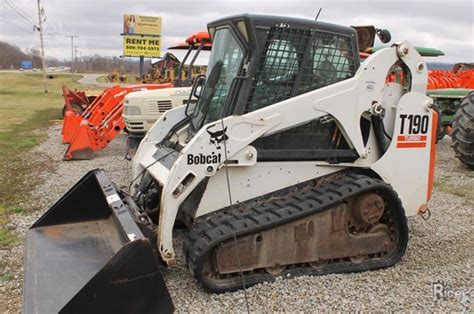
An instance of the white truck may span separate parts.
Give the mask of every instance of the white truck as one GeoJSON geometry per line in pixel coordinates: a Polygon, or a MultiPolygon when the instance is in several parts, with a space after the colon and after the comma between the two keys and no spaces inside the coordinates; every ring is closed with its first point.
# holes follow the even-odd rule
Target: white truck
{"type": "MultiPolygon", "coordinates": [[[[174,87],[151,91],[152,92],[144,91],[134,92],[127,95],[124,100],[124,104],[123,117],[126,125],[126,129],[131,138],[142,138],[160,116],[166,111],[179,106],[184,105],[188,102],[191,90],[191,86],[185,86],[192,84],[191,79],[188,80],[190,84],[186,84],[186,81],[180,82],[185,84],[175,84],[175,86],[181,85],[186,87],[174,87]]],[[[194,67],[207,66],[209,58],[210,51],[202,49],[193,50],[173,49],[169,49],[167,54],[171,54],[190,70],[194,67]]],[[[189,79],[192,73],[188,73],[189,79]]]]}
{"type": "Polygon", "coordinates": [[[127,130],[130,136],[135,137],[143,137],[159,117],[165,112],[176,107],[187,104],[190,95],[191,87],[173,87],[175,88],[170,88],[148,91],[140,91],[131,93],[126,96],[124,102],[124,106],[123,117],[125,121],[127,130]]]}

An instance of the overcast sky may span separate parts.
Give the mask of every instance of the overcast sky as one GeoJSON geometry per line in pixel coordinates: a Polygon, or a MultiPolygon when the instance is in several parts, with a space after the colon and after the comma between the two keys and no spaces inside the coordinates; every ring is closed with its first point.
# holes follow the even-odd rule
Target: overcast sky
{"type": "MultiPolygon", "coordinates": [[[[446,57],[432,59],[433,61],[454,62],[474,62],[474,9],[472,0],[419,0],[405,1],[381,0],[377,1],[359,0],[309,1],[286,0],[258,1],[204,1],[128,0],[41,0],[47,19],[44,28],[47,33],[45,50],[47,56],[52,56],[62,59],[70,59],[71,54],[70,41],[65,35],[78,35],[76,42],[81,55],[101,54],[111,56],[118,56],[122,54],[122,40],[121,35],[123,14],[160,16],[163,18],[162,31],[163,39],[162,46],[166,47],[181,40],[193,32],[206,30],[207,22],[229,15],[241,13],[252,13],[282,15],[313,19],[321,6],[323,10],[318,20],[345,25],[374,25],[379,28],[388,28],[392,34],[392,41],[408,40],[418,46],[433,47],[445,51],[446,57]]],[[[22,48],[39,48],[39,37],[26,20],[38,21],[36,0],[0,0],[0,40],[13,43],[22,48]],[[26,16],[27,20],[19,16],[5,1],[12,3],[26,16]]]]}

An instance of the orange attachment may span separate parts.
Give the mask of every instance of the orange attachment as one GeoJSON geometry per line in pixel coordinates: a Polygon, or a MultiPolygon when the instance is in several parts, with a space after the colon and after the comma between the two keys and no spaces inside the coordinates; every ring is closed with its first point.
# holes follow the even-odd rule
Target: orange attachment
{"type": "Polygon", "coordinates": [[[171,49],[187,49],[191,46],[195,46],[196,47],[200,45],[202,43],[204,43],[204,47],[211,48],[212,46],[212,41],[210,36],[209,33],[205,32],[197,32],[187,37],[185,41],[180,43],[178,43],[168,48],[171,49]]]}
{"type": "Polygon", "coordinates": [[[114,86],[107,89],[98,97],[94,101],[80,116],[70,112],[66,112],[63,128],[63,143],[70,143],[64,156],[64,160],[89,159],[93,159],[93,153],[104,148],[124,129],[125,125],[122,116],[124,98],[129,92],[148,90],[167,88],[173,87],[173,84],[141,84],[125,86],[114,86]]]}
{"type": "Polygon", "coordinates": [[[70,143],[71,139],[74,135],[75,131],[79,125],[83,117],[87,116],[96,105],[102,101],[103,97],[107,94],[110,89],[105,90],[102,94],[95,98],[93,102],[86,107],[85,111],[81,112],[76,112],[73,110],[67,93],[68,89],[63,85],[63,95],[65,100],[66,106],[66,110],[64,115],[64,119],[62,133],[62,143],[65,144],[70,143]]]}
{"type": "Polygon", "coordinates": [[[83,106],[81,107],[86,107],[91,104],[90,103],[88,98],[85,93],[86,92],[74,90],[71,90],[64,85],[62,86],[64,101],[65,99],[65,107],[66,111],[72,111],[74,110],[72,106],[72,104],[77,104],[83,106]]]}
{"type": "Polygon", "coordinates": [[[470,69],[465,70],[461,70],[454,72],[455,71],[433,70],[429,71],[428,80],[428,89],[431,90],[435,89],[454,88],[461,88],[474,89],[474,70],[470,69]]]}
{"type": "Polygon", "coordinates": [[[62,133],[62,144],[66,144],[70,143],[71,139],[73,136],[76,130],[82,119],[81,115],[74,112],[74,111],[70,110],[66,110],[64,117],[62,133]]]}
{"type": "Polygon", "coordinates": [[[70,126],[75,124],[78,125],[79,121],[74,122],[70,120],[78,119],[85,108],[86,108],[90,105],[89,100],[86,95],[84,91],[73,91],[64,85],[62,86],[64,101],[65,101],[64,120],[62,134],[63,135],[62,142],[64,144],[69,142],[71,136],[71,132],[69,130],[70,126]],[[72,106],[74,104],[79,105],[80,110],[78,110],[72,106]]]}
{"type": "Polygon", "coordinates": [[[211,40],[210,36],[208,32],[198,32],[196,33],[195,33],[186,38],[185,42],[189,45],[196,44],[200,44],[201,42],[205,42],[207,46],[208,45],[211,45],[211,40]]]}
{"type": "MultiPolygon", "coordinates": [[[[429,90],[451,88],[459,88],[474,89],[474,70],[470,69],[465,70],[452,71],[440,70],[430,70],[428,73],[428,78],[427,89],[429,90]]],[[[394,70],[389,73],[386,78],[386,83],[393,82],[399,82],[403,84],[405,79],[403,71],[396,71],[394,70]]]]}

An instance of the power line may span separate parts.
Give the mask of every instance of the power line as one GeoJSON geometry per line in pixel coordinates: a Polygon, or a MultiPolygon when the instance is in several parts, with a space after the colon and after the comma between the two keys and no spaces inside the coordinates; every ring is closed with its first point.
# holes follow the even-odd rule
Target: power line
{"type": "MultiPolygon", "coordinates": [[[[47,36],[48,36],[54,39],[56,39],[57,36],[62,36],[67,35],[66,33],[56,32],[58,31],[53,32],[49,32],[45,30],[46,37],[47,36]]],[[[69,37],[68,35],[67,37],[69,37]]]]}
{"type": "Polygon", "coordinates": [[[25,32],[30,32],[23,27],[17,24],[13,21],[3,16],[0,16],[1,20],[6,24],[12,26],[25,32]]]}
{"type": "Polygon", "coordinates": [[[19,8],[9,0],[5,0],[5,3],[10,6],[11,9],[17,13],[17,15],[19,15],[28,26],[34,26],[36,25],[31,19],[26,16],[26,13],[22,12],[23,11],[19,8]]]}
{"type": "Polygon", "coordinates": [[[25,12],[24,12],[13,3],[8,0],[5,0],[5,3],[10,6],[10,7],[16,14],[22,18],[22,20],[21,21],[25,23],[29,26],[33,25],[34,27],[35,23],[34,23],[31,18],[27,17],[25,12]]]}
{"type": "Polygon", "coordinates": [[[22,27],[16,24],[12,21],[5,18],[6,17],[1,17],[1,18],[5,24],[12,26],[18,29],[31,34],[32,31],[29,31],[22,27]]]}
{"type": "MultiPolygon", "coordinates": [[[[29,26],[33,26],[33,30],[39,30],[39,27],[28,17],[26,12],[22,11],[19,7],[9,0],[4,0],[4,3],[9,5],[11,8],[13,10],[23,19],[19,20],[29,26]]],[[[45,31],[44,33],[49,36],[53,37],[61,35],[65,34],[64,33],[56,32],[52,33],[45,31]]],[[[18,28],[20,27],[14,23],[12,22],[14,21],[9,21],[14,24],[18,28]]],[[[44,17],[43,22],[47,19],[44,17]]],[[[44,12],[41,12],[42,15],[44,15],[44,12]]],[[[26,31],[24,28],[22,30],[26,31]]]]}

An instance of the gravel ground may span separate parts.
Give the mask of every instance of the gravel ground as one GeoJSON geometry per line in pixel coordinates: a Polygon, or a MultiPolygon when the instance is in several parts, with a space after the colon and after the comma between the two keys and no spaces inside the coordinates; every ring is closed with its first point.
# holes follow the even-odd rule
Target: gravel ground
{"type": "MultiPolygon", "coordinates": [[[[407,252],[401,262],[392,268],[364,273],[331,275],[320,277],[303,277],[255,286],[246,290],[250,311],[299,311],[362,310],[371,311],[386,310],[471,311],[470,295],[473,286],[472,267],[474,242],[472,237],[474,174],[454,158],[450,145],[451,140],[447,137],[438,144],[435,190],[430,205],[432,213],[431,219],[426,221],[417,216],[409,218],[411,236],[407,252]],[[435,302],[433,298],[433,282],[442,282],[450,292],[448,297],[435,302]]],[[[60,126],[48,128],[48,140],[31,152],[30,158],[45,160],[51,166],[39,170],[37,174],[42,182],[33,193],[31,198],[35,203],[22,205],[27,208],[43,208],[28,215],[23,214],[13,215],[9,226],[23,238],[26,230],[35,220],[89,170],[98,167],[105,168],[110,178],[119,185],[126,185],[130,174],[130,163],[124,160],[125,146],[124,136],[119,137],[93,160],[65,162],[61,160],[64,148],[60,143],[60,126]]],[[[195,281],[184,265],[183,256],[179,255],[177,268],[165,270],[164,277],[174,303],[179,312],[195,312],[246,311],[244,291],[217,295],[205,292],[195,281]]],[[[2,273],[11,275],[8,281],[0,282],[0,312],[19,312],[21,307],[23,250],[23,244],[8,250],[0,250],[0,258],[8,264],[2,273]]],[[[177,253],[181,254],[180,243],[184,236],[178,231],[175,236],[177,253]]]]}

